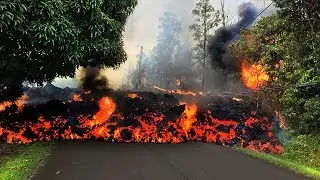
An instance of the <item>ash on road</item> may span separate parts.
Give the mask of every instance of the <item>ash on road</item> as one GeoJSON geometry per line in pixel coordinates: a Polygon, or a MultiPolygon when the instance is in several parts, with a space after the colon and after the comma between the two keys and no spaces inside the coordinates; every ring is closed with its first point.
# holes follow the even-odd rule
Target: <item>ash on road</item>
{"type": "Polygon", "coordinates": [[[57,144],[46,163],[33,178],[33,180],[136,180],[177,180],[181,179],[190,180],[225,180],[229,179],[262,180],[264,179],[269,180],[292,180],[309,179],[288,170],[280,168],[268,163],[234,151],[225,147],[212,144],[196,143],[174,144],[115,144],[100,142],[91,142],[65,141],[57,144]]]}

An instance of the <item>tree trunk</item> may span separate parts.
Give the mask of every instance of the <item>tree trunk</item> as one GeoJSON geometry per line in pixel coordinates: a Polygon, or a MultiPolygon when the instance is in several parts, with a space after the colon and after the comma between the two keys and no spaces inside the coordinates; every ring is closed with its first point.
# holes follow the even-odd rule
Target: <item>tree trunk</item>
{"type": "Polygon", "coordinates": [[[221,0],[221,8],[222,22],[223,27],[227,26],[226,25],[226,17],[225,8],[225,4],[224,0],[221,0]]]}
{"type": "Polygon", "coordinates": [[[140,56],[139,60],[138,71],[138,78],[136,86],[137,91],[140,87],[141,85],[141,75],[142,61],[143,47],[142,45],[141,47],[140,56]]]}
{"type": "MultiPolygon", "coordinates": [[[[203,56],[202,71],[202,78],[201,89],[202,93],[204,91],[205,79],[205,74],[206,58],[206,49],[207,33],[207,20],[208,19],[204,18],[204,32],[203,36],[204,36],[203,56]]],[[[204,7],[205,13],[206,15],[207,13],[207,4],[205,4],[205,9],[204,7]]]]}

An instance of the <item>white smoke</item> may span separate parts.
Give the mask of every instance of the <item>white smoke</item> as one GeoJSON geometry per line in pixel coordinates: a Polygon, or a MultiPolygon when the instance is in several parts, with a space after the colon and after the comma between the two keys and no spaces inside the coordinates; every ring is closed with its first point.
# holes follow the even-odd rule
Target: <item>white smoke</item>
{"type": "MultiPolygon", "coordinates": [[[[188,29],[189,25],[193,23],[193,19],[192,12],[198,0],[139,0],[139,4],[135,9],[133,14],[129,17],[124,34],[125,49],[128,56],[128,61],[120,66],[120,68],[115,70],[111,69],[105,70],[104,72],[108,78],[112,88],[119,88],[126,80],[126,75],[129,69],[136,68],[136,56],[140,50],[140,45],[144,46],[146,55],[155,45],[159,30],[159,19],[163,14],[164,12],[169,11],[174,12],[182,22],[182,27],[184,31],[182,34],[184,40],[191,44],[192,44],[192,36],[188,29]]],[[[225,8],[229,18],[228,22],[229,24],[238,21],[237,17],[238,6],[242,3],[249,2],[246,0],[239,0],[235,2],[234,0],[225,0],[225,8]]],[[[78,84],[76,80],[70,78],[66,79],[56,78],[53,84],[60,87],[76,87],[78,84]]],[[[268,5],[272,0],[255,0],[251,1],[259,8],[263,8],[265,3],[268,5]]],[[[211,2],[216,9],[220,9],[220,0],[211,0],[211,2]]],[[[271,8],[263,15],[269,15],[276,11],[271,8]]]]}

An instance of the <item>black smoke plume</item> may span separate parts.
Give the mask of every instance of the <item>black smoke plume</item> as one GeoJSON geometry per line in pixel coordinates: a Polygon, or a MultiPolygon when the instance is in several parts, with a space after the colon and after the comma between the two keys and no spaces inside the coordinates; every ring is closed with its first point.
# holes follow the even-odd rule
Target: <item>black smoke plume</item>
{"type": "Polygon", "coordinates": [[[107,77],[105,76],[101,73],[101,69],[94,67],[88,67],[86,68],[81,70],[80,75],[80,85],[83,90],[88,91],[94,91],[92,92],[101,91],[106,91],[111,90],[108,88],[109,84],[107,77]]]}
{"type": "Polygon", "coordinates": [[[224,75],[229,74],[240,71],[240,62],[229,53],[228,47],[230,43],[236,41],[239,37],[239,33],[241,29],[251,26],[255,19],[258,14],[257,10],[252,3],[248,3],[240,5],[238,14],[240,18],[238,22],[228,27],[223,27],[217,30],[214,35],[209,40],[208,47],[208,51],[210,55],[211,60],[211,64],[214,69],[218,69],[222,71],[224,75]]]}

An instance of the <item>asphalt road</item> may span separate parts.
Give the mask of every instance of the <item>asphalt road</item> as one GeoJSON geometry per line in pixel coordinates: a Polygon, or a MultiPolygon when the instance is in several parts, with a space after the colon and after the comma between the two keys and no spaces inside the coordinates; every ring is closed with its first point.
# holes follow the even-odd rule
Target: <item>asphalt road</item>
{"type": "Polygon", "coordinates": [[[230,179],[235,180],[272,180],[298,180],[307,178],[296,174],[288,170],[280,168],[266,162],[252,158],[244,154],[236,152],[228,148],[211,144],[196,143],[176,144],[113,144],[101,142],[89,142],[67,141],[58,143],[44,165],[32,179],[35,180],[181,180],[226,180],[230,179]]]}

